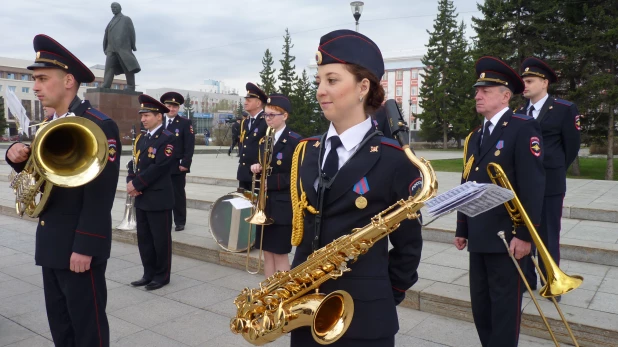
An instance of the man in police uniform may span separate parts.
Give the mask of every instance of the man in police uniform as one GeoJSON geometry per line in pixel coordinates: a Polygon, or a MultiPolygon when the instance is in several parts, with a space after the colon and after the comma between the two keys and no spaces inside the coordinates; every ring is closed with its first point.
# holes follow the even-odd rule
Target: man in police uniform
{"type": "MultiPolygon", "coordinates": [[[[546,180],[541,222],[538,231],[541,238],[555,262],[559,265],[560,257],[559,245],[563,199],[566,191],[566,171],[577,156],[580,146],[580,116],[576,105],[568,101],[555,98],[548,94],[548,84],[557,82],[557,77],[554,71],[544,62],[538,58],[530,57],[523,61],[521,68],[521,76],[525,84],[523,96],[529,100],[526,105],[521,107],[518,112],[533,117],[540,123],[545,151],[544,160],[544,166],[546,174],[546,180]]],[[[534,290],[537,285],[537,278],[531,258],[526,258],[526,277],[534,290]]],[[[538,263],[544,269],[543,262],[538,263]]],[[[543,270],[546,279],[548,274],[543,270]]],[[[555,299],[560,300],[560,296],[555,299]]]]}
{"type": "Polygon", "coordinates": [[[267,95],[258,87],[252,83],[246,83],[247,95],[245,96],[244,109],[250,114],[242,124],[241,132],[245,135],[241,139],[240,156],[239,165],[237,171],[237,179],[239,182],[239,187],[247,190],[251,190],[253,173],[250,171],[251,165],[258,163],[259,149],[259,140],[266,135],[267,125],[263,115],[263,108],[267,101],[267,95]]]}
{"type": "Polygon", "coordinates": [[[237,116],[234,123],[233,123],[231,127],[232,129],[232,142],[230,147],[228,151],[228,156],[230,156],[232,151],[233,151],[234,147],[239,146],[238,151],[240,151],[240,129],[242,118],[243,117],[237,116]]]}
{"type": "MultiPolygon", "coordinates": [[[[545,177],[543,166],[543,145],[539,124],[531,117],[514,113],[507,107],[512,96],[525,90],[523,82],[517,73],[505,63],[495,57],[483,57],[476,62],[477,79],[475,100],[477,112],[484,116],[483,125],[468,136],[462,182],[492,183],[487,172],[487,165],[492,162],[501,165],[533,224],[540,223],[545,177]]],[[[518,261],[530,253],[531,235],[525,226],[514,228],[505,206],[501,205],[474,217],[469,217],[458,211],[455,244],[460,251],[467,246],[470,256],[470,290],[473,318],[483,347],[502,347],[517,346],[521,319],[521,303],[524,285],[502,241],[496,234],[500,231],[504,231],[512,253],[518,261]]]]}
{"type": "Polygon", "coordinates": [[[169,109],[155,99],[147,95],[139,95],[141,121],[148,132],[136,140],[135,149],[137,163],[130,163],[127,179],[127,194],[135,197],[137,232],[139,250],[144,270],[142,279],[130,283],[134,286],[146,286],[145,290],[153,290],[161,288],[170,282],[171,260],[172,256],[171,223],[171,211],[174,206],[174,193],[172,185],[171,167],[177,164],[175,155],[177,139],[172,132],[163,128],[163,114],[168,113],[169,109]]]}
{"type": "MultiPolygon", "coordinates": [[[[46,35],[38,35],[34,37],[35,62],[27,68],[33,70],[34,90],[43,106],[55,109],[53,117],[46,118],[46,122],[69,115],[89,119],[102,129],[107,139],[108,158],[101,173],[93,180],[79,187],[69,188],[54,186],[44,209],[40,214],[36,235],[35,261],[37,265],[42,266],[43,282],[48,320],[53,340],[56,346],[109,346],[109,327],[106,313],[107,293],[105,273],[111,247],[111,211],[115,195],[119,172],[121,145],[118,128],[115,122],[99,111],[91,107],[87,100],[82,101],[76,96],[80,83],[92,83],[95,78],[91,71],[62,45],[46,35]]],[[[23,170],[30,154],[30,147],[21,143],[15,143],[7,150],[6,161],[18,172],[23,170]]]]}
{"type": "Polygon", "coordinates": [[[186,194],[185,190],[186,182],[186,174],[190,172],[195,143],[195,137],[191,121],[187,118],[182,117],[178,115],[180,105],[184,104],[184,99],[181,94],[174,92],[168,92],[161,96],[160,101],[169,109],[164,120],[164,129],[170,131],[176,137],[174,154],[175,158],[175,163],[172,167],[172,180],[174,191],[175,204],[173,210],[174,223],[176,224],[175,231],[180,231],[184,230],[186,223],[186,194]]]}

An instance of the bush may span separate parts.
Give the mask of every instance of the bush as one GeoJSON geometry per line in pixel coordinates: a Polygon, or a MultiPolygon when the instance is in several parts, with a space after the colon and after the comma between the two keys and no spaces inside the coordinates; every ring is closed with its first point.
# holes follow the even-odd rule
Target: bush
{"type": "MultiPolygon", "coordinates": [[[[590,151],[589,149],[590,154],[598,154],[603,155],[607,154],[608,147],[607,143],[601,144],[596,143],[592,143],[590,146],[590,151]]],[[[613,154],[616,155],[618,154],[618,142],[615,138],[614,143],[613,154]]]]}
{"type": "MultiPolygon", "coordinates": [[[[222,126],[218,126],[212,129],[211,134],[211,140],[210,145],[215,146],[230,146],[232,142],[232,133],[231,129],[224,125],[222,126]]],[[[203,135],[202,137],[202,145],[203,143],[203,135]]]]}

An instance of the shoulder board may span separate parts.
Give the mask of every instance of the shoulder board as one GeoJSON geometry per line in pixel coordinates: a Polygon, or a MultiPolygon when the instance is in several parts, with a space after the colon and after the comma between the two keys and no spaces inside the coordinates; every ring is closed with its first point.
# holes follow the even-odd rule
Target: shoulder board
{"type": "Polygon", "coordinates": [[[302,136],[301,135],[296,133],[292,131],[290,131],[289,133],[289,137],[290,136],[295,139],[301,139],[302,136]]]}
{"type": "Polygon", "coordinates": [[[570,107],[571,105],[572,107],[573,103],[569,101],[561,99],[556,99],[558,98],[554,99],[555,102],[561,104],[565,105],[570,107]]]}
{"type": "Polygon", "coordinates": [[[400,150],[402,150],[401,145],[400,147],[399,142],[393,139],[386,137],[381,137],[381,143],[388,146],[396,148],[400,150]]]}
{"type": "Polygon", "coordinates": [[[512,115],[513,118],[517,118],[523,120],[530,120],[535,119],[532,117],[524,114],[520,114],[516,113],[512,115]]]}
{"type": "Polygon", "coordinates": [[[305,138],[299,141],[303,142],[314,141],[319,141],[321,138],[321,136],[314,136],[312,137],[305,138]]]}
{"type": "Polygon", "coordinates": [[[476,127],[477,128],[472,129],[469,135],[467,136],[469,136],[480,129],[481,128],[483,127],[480,125],[476,127]]]}
{"type": "Polygon", "coordinates": [[[103,113],[94,108],[89,108],[89,109],[85,111],[85,113],[101,121],[110,120],[110,118],[103,113]]]}
{"type": "Polygon", "coordinates": [[[189,120],[189,118],[184,116],[178,115],[179,118],[185,120],[189,120]]]}
{"type": "Polygon", "coordinates": [[[168,136],[172,136],[173,134],[173,133],[166,129],[165,128],[162,132],[162,134],[168,136]]]}

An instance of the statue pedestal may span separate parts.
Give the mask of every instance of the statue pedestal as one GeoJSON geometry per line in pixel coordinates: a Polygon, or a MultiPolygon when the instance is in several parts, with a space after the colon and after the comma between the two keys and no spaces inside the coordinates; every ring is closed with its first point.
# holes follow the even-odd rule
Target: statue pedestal
{"type": "Polygon", "coordinates": [[[105,114],[116,122],[119,129],[121,142],[126,145],[131,143],[131,132],[132,126],[135,126],[137,133],[139,134],[141,123],[139,114],[140,104],[138,100],[138,96],[144,93],[134,91],[110,89],[104,88],[91,88],[86,90],[85,98],[90,102],[92,106],[105,114]]]}

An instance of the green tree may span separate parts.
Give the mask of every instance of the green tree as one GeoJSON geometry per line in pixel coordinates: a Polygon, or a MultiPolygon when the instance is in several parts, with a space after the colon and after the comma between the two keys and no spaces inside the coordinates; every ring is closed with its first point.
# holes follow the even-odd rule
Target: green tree
{"type": "Polygon", "coordinates": [[[291,37],[287,28],[286,29],[286,33],[284,37],[284,42],[282,54],[282,59],[279,60],[281,67],[279,71],[278,79],[281,83],[279,89],[280,93],[287,95],[288,97],[292,95],[297,78],[295,70],[296,68],[294,64],[295,56],[291,55],[291,50],[294,46],[292,43],[291,37]]]}
{"type": "Polygon", "coordinates": [[[263,68],[260,73],[261,83],[257,85],[268,95],[276,92],[276,86],[277,78],[275,77],[276,69],[273,68],[274,61],[271,53],[269,49],[266,49],[264,56],[262,60],[263,68]]]}
{"type": "Polygon", "coordinates": [[[316,99],[314,87],[305,70],[303,70],[300,78],[296,81],[291,99],[292,106],[293,110],[291,115],[287,122],[293,130],[305,137],[314,135],[320,131],[323,127],[320,121],[321,115],[318,111],[319,106],[316,99]]]}
{"type": "Polygon", "coordinates": [[[455,9],[452,0],[438,0],[438,14],[434,22],[433,31],[427,31],[430,37],[427,46],[428,51],[421,61],[425,67],[425,81],[420,90],[420,104],[424,111],[417,116],[423,121],[420,133],[422,137],[428,140],[437,140],[437,135],[441,134],[443,146],[446,150],[449,136],[450,125],[457,116],[457,111],[449,86],[456,82],[450,79],[455,73],[456,63],[452,61],[455,57],[450,55],[456,49],[457,25],[455,9]]]}
{"type": "Polygon", "coordinates": [[[193,108],[193,104],[189,92],[185,98],[185,101],[183,105],[184,106],[184,110],[187,115],[187,116],[192,122],[193,124],[193,113],[194,109],[193,108]]]}
{"type": "Polygon", "coordinates": [[[0,96],[0,134],[4,134],[7,128],[8,128],[8,124],[5,115],[5,110],[4,112],[5,106],[4,97],[0,96]]]}
{"type": "Polygon", "coordinates": [[[235,115],[238,117],[242,117],[243,115],[244,107],[242,102],[238,102],[235,112],[235,115]]]}

